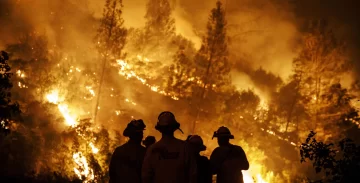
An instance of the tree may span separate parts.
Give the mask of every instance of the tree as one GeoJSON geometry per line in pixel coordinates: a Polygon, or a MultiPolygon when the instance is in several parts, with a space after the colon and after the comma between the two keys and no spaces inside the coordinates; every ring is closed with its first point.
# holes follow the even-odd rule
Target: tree
{"type": "Polygon", "coordinates": [[[152,59],[162,60],[163,61],[171,58],[174,52],[169,51],[169,45],[174,37],[175,35],[175,20],[172,16],[172,9],[168,0],[148,0],[146,7],[146,13],[145,18],[146,22],[144,31],[136,42],[144,43],[139,50],[141,54],[152,59]]]}
{"type": "Polygon", "coordinates": [[[107,61],[111,58],[120,59],[125,59],[125,53],[123,53],[123,49],[126,43],[127,30],[124,27],[124,21],[122,17],[122,9],[123,7],[122,0],[107,0],[103,11],[103,15],[99,29],[95,38],[96,42],[96,46],[101,57],[102,63],[103,61],[101,77],[99,86],[97,99],[95,109],[94,118],[95,122],[96,120],[101,92],[101,88],[102,88],[107,61]]]}
{"type": "Polygon", "coordinates": [[[296,75],[292,75],[289,82],[281,87],[280,87],[279,91],[274,94],[271,101],[272,105],[271,110],[281,119],[286,122],[285,133],[289,131],[294,131],[290,129],[291,124],[295,124],[297,130],[298,130],[300,122],[308,119],[305,107],[304,101],[304,97],[301,93],[299,84],[300,80],[296,75]]]}
{"type": "MultiPolygon", "coordinates": [[[[216,8],[212,9],[208,20],[207,29],[207,34],[203,38],[201,47],[199,51],[196,56],[195,61],[197,65],[197,71],[198,75],[202,82],[201,84],[201,88],[197,91],[198,95],[199,101],[197,101],[197,110],[196,119],[198,118],[200,110],[202,110],[199,105],[203,103],[205,98],[209,98],[216,90],[221,91],[221,89],[230,83],[229,73],[230,71],[230,65],[228,59],[228,51],[226,31],[226,23],[224,10],[220,1],[216,2],[216,8]]],[[[195,129],[195,121],[194,123],[193,132],[195,129]]]]}
{"type": "Polygon", "coordinates": [[[172,10],[170,4],[168,0],[149,0],[146,6],[147,10],[146,11],[145,20],[146,18],[146,24],[145,31],[148,38],[147,38],[149,42],[157,42],[156,46],[160,46],[160,42],[165,39],[165,40],[171,38],[175,35],[175,19],[171,17],[172,10]]]}
{"type": "Polygon", "coordinates": [[[12,84],[10,80],[10,79],[12,75],[11,70],[11,68],[8,63],[9,57],[7,53],[1,50],[0,55],[0,118],[1,132],[7,134],[10,130],[10,126],[11,121],[14,117],[16,115],[20,113],[19,105],[16,103],[12,103],[11,100],[11,95],[10,91],[13,85],[12,84]]]}
{"type": "Polygon", "coordinates": [[[27,98],[38,99],[40,95],[42,98],[49,88],[53,84],[57,81],[55,74],[55,72],[49,72],[43,68],[51,69],[57,64],[59,60],[54,60],[49,58],[49,49],[47,37],[35,31],[33,31],[20,36],[17,42],[13,44],[7,45],[6,50],[11,56],[11,64],[12,68],[21,73],[25,75],[24,77],[20,76],[16,78],[19,88],[23,90],[27,90],[27,93],[31,93],[33,96],[27,98]],[[30,78],[32,79],[25,79],[30,78]]]}
{"type": "Polygon", "coordinates": [[[175,96],[180,97],[186,97],[184,98],[191,96],[191,88],[194,80],[193,76],[193,72],[194,70],[192,66],[193,64],[190,58],[186,55],[184,46],[180,46],[178,51],[177,52],[174,57],[174,62],[170,67],[170,74],[169,78],[167,82],[167,91],[174,94],[175,96]]]}
{"type": "Polygon", "coordinates": [[[196,62],[198,65],[199,69],[198,71],[204,83],[203,86],[203,96],[205,93],[205,89],[209,89],[220,88],[225,85],[229,83],[229,78],[230,66],[228,60],[228,51],[226,31],[226,23],[224,11],[222,7],[222,2],[218,1],[215,8],[211,11],[208,22],[207,29],[207,35],[203,38],[201,47],[196,57],[196,62]]]}
{"type": "MultiPolygon", "coordinates": [[[[257,128],[256,124],[253,123],[256,121],[253,116],[255,116],[257,111],[256,111],[260,103],[260,99],[252,90],[248,89],[248,90],[239,91],[235,90],[226,98],[224,102],[225,106],[223,110],[223,112],[221,116],[223,123],[236,128],[241,129],[239,128],[244,128],[245,125],[247,129],[257,128]]],[[[249,130],[248,133],[252,133],[255,131],[253,130],[249,130]]]]}
{"type": "Polygon", "coordinates": [[[318,142],[315,137],[316,133],[312,131],[311,132],[306,140],[301,146],[300,153],[301,158],[301,162],[306,162],[306,160],[310,160],[315,168],[316,173],[322,173],[322,179],[315,182],[323,183],[321,182],[337,183],[341,183],[356,182],[360,180],[360,176],[358,172],[360,165],[360,146],[355,144],[351,139],[346,138],[342,140],[336,145],[332,143],[328,143],[318,142]]]}
{"type": "Polygon", "coordinates": [[[337,40],[334,34],[327,24],[327,22],[323,20],[319,20],[311,22],[307,32],[303,38],[303,47],[298,56],[293,62],[295,74],[301,76],[300,89],[302,94],[312,100],[307,107],[307,109],[314,118],[314,129],[318,125],[319,117],[320,105],[322,102],[321,97],[328,87],[335,83],[338,83],[342,73],[344,73],[347,69],[347,61],[345,55],[345,44],[341,41],[337,40]]]}

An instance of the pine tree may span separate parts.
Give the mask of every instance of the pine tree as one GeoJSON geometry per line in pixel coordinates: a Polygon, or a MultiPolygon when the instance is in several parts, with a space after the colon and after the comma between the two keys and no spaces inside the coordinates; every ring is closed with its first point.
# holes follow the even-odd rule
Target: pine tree
{"type": "MultiPolygon", "coordinates": [[[[229,83],[229,76],[230,68],[228,60],[228,51],[226,31],[226,23],[224,11],[222,5],[219,0],[216,7],[212,10],[210,15],[209,20],[207,27],[207,35],[203,38],[202,45],[199,51],[197,56],[196,61],[199,67],[198,71],[203,82],[203,86],[204,90],[206,89],[211,90],[215,88],[219,88],[229,83]]],[[[205,92],[203,91],[202,97],[204,97],[205,92]]]]}
{"type": "Polygon", "coordinates": [[[122,0],[107,0],[104,8],[103,15],[99,29],[97,34],[95,38],[96,42],[96,46],[103,62],[100,82],[95,109],[94,120],[96,121],[102,85],[103,85],[104,76],[106,68],[107,61],[114,58],[117,59],[121,59],[125,58],[125,53],[122,51],[126,43],[127,30],[124,27],[124,21],[122,17],[122,9],[123,7],[122,0]]]}
{"type": "Polygon", "coordinates": [[[177,52],[174,57],[174,62],[170,67],[170,76],[166,87],[168,92],[173,94],[178,97],[189,97],[191,94],[191,89],[192,85],[194,82],[193,74],[194,70],[192,66],[192,62],[190,58],[186,55],[184,46],[180,46],[178,51],[177,52]]]}
{"type": "Polygon", "coordinates": [[[170,4],[168,0],[149,0],[147,4],[147,9],[145,17],[146,19],[146,28],[145,26],[147,36],[149,36],[150,41],[154,41],[160,44],[160,41],[165,39],[170,38],[175,35],[175,19],[171,17],[172,10],[170,4]]]}
{"type": "MultiPolygon", "coordinates": [[[[203,36],[202,45],[195,59],[198,68],[197,72],[202,81],[202,86],[198,93],[200,101],[196,102],[198,106],[208,100],[203,100],[209,96],[216,90],[220,90],[227,85],[230,81],[229,75],[230,69],[228,58],[228,51],[226,29],[226,25],[225,14],[224,10],[220,1],[216,2],[216,8],[213,9],[210,14],[207,26],[207,33],[204,38],[203,36]]],[[[197,110],[196,119],[199,116],[200,106],[197,110]]]]}
{"type": "Polygon", "coordinates": [[[168,0],[149,0],[146,6],[147,10],[146,11],[145,19],[146,19],[145,31],[141,38],[144,38],[138,41],[144,42],[145,40],[146,45],[142,46],[141,52],[151,59],[164,60],[171,59],[173,52],[169,54],[168,47],[175,35],[175,20],[172,16],[172,10],[170,4],[168,0]]]}

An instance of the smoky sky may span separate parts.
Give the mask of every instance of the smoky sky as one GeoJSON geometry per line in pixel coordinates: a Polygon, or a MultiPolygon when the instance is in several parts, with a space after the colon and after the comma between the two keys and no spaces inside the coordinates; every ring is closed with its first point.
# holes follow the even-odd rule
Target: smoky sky
{"type": "MultiPolygon", "coordinates": [[[[236,64],[239,71],[262,68],[271,72],[285,80],[292,73],[292,61],[299,50],[298,40],[307,22],[314,19],[324,18],[331,22],[339,36],[347,42],[352,62],[356,71],[356,75],[360,77],[360,63],[357,61],[359,57],[360,30],[358,14],[360,5],[356,0],[223,0],[226,11],[230,41],[231,60],[236,64]]],[[[1,49],[6,44],[16,41],[19,34],[33,28],[45,31],[51,42],[55,43],[71,50],[75,46],[86,46],[90,45],[96,30],[98,20],[102,14],[102,10],[105,0],[80,0],[76,1],[64,0],[30,0],[24,1],[0,0],[0,45],[1,49]]],[[[210,10],[215,6],[216,0],[171,0],[178,33],[194,41],[199,48],[201,39],[206,30],[206,24],[210,10]]],[[[129,27],[143,27],[145,22],[144,16],[147,0],[123,0],[125,25],[129,27]]]]}
{"type": "Polygon", "coordinates": [[[347,44],[350,52],[350,59],[354,66],[356,79],[360,79],[360,51],[359,53],[360,45],[360,21],[359,17],[360,13],[360,2],[357,0],[295,0],[292,2],[294,5],[294,13],[298,19],[299,30],[303,27],[303,25],[306,20],[320,18],[327,19],[329,23],[333,25],[335,31],[339,37],[343,38],[347,44]]]}

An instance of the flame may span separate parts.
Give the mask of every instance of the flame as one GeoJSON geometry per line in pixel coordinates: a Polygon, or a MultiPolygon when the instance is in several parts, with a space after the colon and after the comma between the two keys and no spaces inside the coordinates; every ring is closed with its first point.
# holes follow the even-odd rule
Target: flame
{"type": "Polygon", "coordinates": [[[91,141],[89,145],[91,148],[93,153],[96,154],[99,152],[99,149],[94,146],[92,142],[91,141]]]}
{"type": "Polygon", "coordinates": [[[48,102],[55,104],[58,104],[59,100],[59,91],[57,90],[53,90],[53,91],[45,96],[48,102]]]}
{"type": "Polygon", "coordinates": [[[68,106],[67,104],[59,104],[58,107],[59,110],[63,116],[65,120],[67,125],[73,127],[75,127],[77,125],[77,121],[75,120],[76,118],[70,115],[69,111],[68,106]]]}
{"type": "Polygon", "coordinates": [[[254,181],[249,171],[243,171],[243,177],[244,183],[254,183],[254,181]]]}
{"type": "MultiPolygon", "coordinates": [[[[66,104],[59,94],[59,89],[55,89],[45,96],[46,100],[51,103],[57,104],[59,110],[65,120],[66,125],[70,126],[74,128],[78,125],[78,121],[76,119],[78,115],[74,115],[73,111],[70,110],[68,104],[66,104]]],[[[133,78],[139,81],[153,91],[163,95],[168,96],[175,100],[179,100],[178,97],[166,92],[158,86],[149,84],[146,78],[141,77],[133,70],[130,69],[134,68],[123,60],[117,60],[117,65],[120,66],[119,70],[119,74],[123,76],[127,79],[133,78]]],[[[249,171],[243,171],[243,175],[244,183],[269,183],[274,182],[273,177],[273,173],[269,172],[265,174],[261,174],[262,167],[259,162],[250,162],[251,166],[249,171]]],[[[79,178],[85,182],[87,182],[94,179],[94,171],[90,167],[87,161],[85,156],[83,156],[82,152],[77,152],[73,154],[73,160],[76,165],[74,168],[74,172],[79,178]]],[[[100,150],[96,147],[93,142],[87,142],[93,154],[98,154],[100,150]]],[[[266,111],[270,108],[269,107],[266,101],[262,101],[258,107],[266,111]]],[[[202,81],[198,78],[194,77],[188,77],[187,80],[194,82],[201,85],[202,81]]],[[[91,86],[85,86],[86,90],[94,97],[95,93],[91,86]]],[[[81,69],[71,67],[68,72],[81,72],[81,69]]],[[[266,132],[272,135],[276,136],[280,139],[281,137],[274,132],[270,130],[266,130],[266,132]]],[[[125,101],[133,105],[139,105],[126,97],[125,101]]],[[[118,110],[114,110],[116,115],[120,115],[122,111],[118,110]]],[[[144,58],[139,55],[138,58],[147,61],[150,59],[144,58]]],[[[85,139],[84,134],[77,134],[85,139]]],[[[296,144],[292,142],[288,142],[295,146],[296,144]]],[[[114,91],[113,87],[111,90],[114,91]]]]}
{"type": "Polygon", "coordinates": [[[90,169],[88,163],[86,159],[82,154],[81,152],[76,152],[78,153],[73,154],[73,159],[76,164],[79,167],[75,167],[74,170],[75,174],[82,180],[84,176],[86,179],[85,178],[84,182],[88,182],[89,180],[93,180],[94,178],[94,173],[92,169],[90,169]]]}
{"type": "MultiPolygon", "coordinates": [[[[175,100],[179,100],[179,98],[164,91],[159,89],[159,86],[151,85],[147,83],[146,79],[139,76],[134,72],[136,71],[131,70],[132,66],[131,66],[126,62],[123,60],[117,60],[117,63],[120,67],[119,74],[126,77],[126,79],[134,78],[138,80],[143,84],[147,86],[153,91],[163,95],[168,96],[175,100]]],[[[138,58],[142,58],[142,57],[138,55],[138,58]]],[[[148,60],[150,59],[146,59],[144,60],[148,60]]]]}
{"type": "MultiPolygon", "coordinates": [[[[46,98],[48,102],[58,105],[58,109],[62,115],[65,120],[66,125],[70,126],[74,129],[78,124],[76,118],[76,116],[71,115],[67,104],[63,103],[60,103],[59,91],[60,90],[56,89],[51,92],[50,93],[45,95],[45,99],[46,98]]],[[[94,173],[92,169],[90,168],[86,159],[85,156],[83,156],[81,152],[77,152],[73,154],[73,159],[77,166],[78,167],[74,167],[74,173],[82,180],[86,183],[87,182],[94,179],[94,173]]],[[[99,151],[99,149],[95,147],[93,143],[91,142],[90,141],[89,145],[91,148],[93,154],[97,154],[99,151]]],[[[84,137],[84,135],[78,132],[78,136],[84,137]]]]}
{"type": "MultiPolygon", "coordinates": [[[[259,173],[253,173],[253,171],[249,170],[247,171],[242,171],[243,173],[243,177],[244,183],[268,183],[275,182],[274,178],[274,174],[271,171],[265,174],[267,175],[263,176],[259,173]]],[[[260,169],[262,168],[259,164],[255,164],[255,167],[260,167],[260,169]]]]}

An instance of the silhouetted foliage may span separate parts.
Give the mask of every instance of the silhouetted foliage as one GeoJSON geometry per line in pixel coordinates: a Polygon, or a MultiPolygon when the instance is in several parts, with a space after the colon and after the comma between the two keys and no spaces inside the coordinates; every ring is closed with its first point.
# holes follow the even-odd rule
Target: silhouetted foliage
{"type": "MultiPolygon", "coordinates": [[[[221,110],[219,103],[222,103],[221,95],[217,95],[226,89],[225,88],[229,86],[230,82],[230,64],[228,60],[228,47],[227,43],[228,41],[224,8],[223,7],[221,2],[217,0],[216,7],[211,10],[208,20],[207,27],[207,34],[202,39],[202,45],[195,57],[196,71],[196,76],[200,80],[194,90],[192,105],[194,105],[195,117],[196,121],[199,117],[206,118],[215,117],[221,110]]],[[[194,126],[192,130],[196,130],[194,126]]]]}
{"type": "Polygon", "coordinates": [[[342,140],[337,144],[330,143],[318,142],[315,137],[316,133],[312,131],[311,132],[306,140],[301,146],[300,154],[301,156],[301,162],[306,162],[306,160],[310,160],[315,168],[316,173],[323,173],[322,180],[314,181],[317,182],[342,183],[346,183],[355,182],[360,180],[360,174],[358,173],[360,166],[360,146],[355,144],[351,139],[346,138],[342,140]]]}
{"type": "MultiPolygon", "coordinates": [[[[216,2],[216,8],[212,9],[208,20],[207,29],[207,34],[203,38],[201,47],[196,57],[196,62],[198,66],[197,72],[199,76],[203,82],[203,89],[212,90],[215,88],[220,88],[229,83],[230,82],[229,78],[230,66],[228,59],[228,51],[226,29],[226,23],[224,10],[220,1],[216,2]]],[[[204,92],[199,97],[203,98],[204,92]]]]}
{"type": "Polygon", "coordinates": [[[19,105],[16,103],[12,103],[11,100],[11,93],[10,91],[13,85],[12,84],[10,80],[11,76],[12,76],[11,69],[8,63],[9,57],[7,53],[3,51],[0,51],[0,129],[0,133],[3,133],[8,134],[10,131],[10,127],[12,119],[13,121],[14,116],[19,114],[20,112],[19,105]]]}
{"type": "Polygon", "coordinates": [[[192,83],[193,85],[195,79],[193,75],[194,74],[194,70],[192,62],[185,52],[185,48],[181,45],[178,51],[174,57],[174,62],[175,63],[170,66],[170,76],[167,83],[167,90],[172,93],[179,97],[187,97],[191,96],[191,91],[192,83]]]}
{"type": "Polygon", "coordinates": [[[277,88],[283,83],[282,79],[278,76],[277,76],[270,72],[265,70],[265,69],[261,67],[249,73],[249,75],[252,79],[255,85],[263,91],[267,91],[272,92],[276,91],[277,88]]]}

